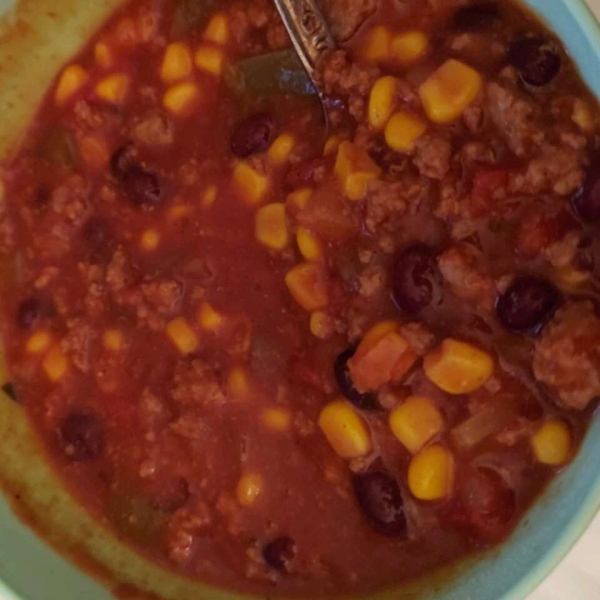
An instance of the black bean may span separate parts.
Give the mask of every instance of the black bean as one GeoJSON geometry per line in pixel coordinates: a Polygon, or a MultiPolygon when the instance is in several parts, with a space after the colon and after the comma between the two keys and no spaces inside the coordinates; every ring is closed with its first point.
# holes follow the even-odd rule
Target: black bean
{"type": "Polygon", "coordinates": [[[537,335],[552,317],[560,301],[560,295],[557,289],[547,281],[529,276],[522,276],[515,280],[503,295],[499,297],[496,303],[496,309],[499,319],[507,328],[513,331],[533,335],[537,335]]]}
{"type": "Polygon", "coordinates": [[[489,29],[499,21],[501,14],[500,9],[496,2],[492,1],[482,1],[471,5],[459,8],[454,14],[453,19],[453,27],[458,30],[465,31],[475,31],[485,29],[489,29]]]}
{"type": "Polygon", "coordinates": [[[255,153],[265,151],[269,146],[273,136],[274,126],[273,120],[269,115],[261,113],[249,117],[243,120],[236,125],[231,135],[230,142],[231,150],[236,157],[245,158],[255,153]]]}
{"type": "Polygon", "coordinates": [[[263,548],[263,556],[266,563],[272,568],[281,572],[289,570],[289,566],[295,557],[296,553],[296,544],[292,539],[286,536],[282,536],[273,540],[263,548]]]}
{"type": "Polygon", "coordinates": [[[382,533],[389,536],[401,536],[406,534],[407,526],[403,499],[398,484],[389,474],[379,471],[355,474],[353,481],[353,485],[358,504],[373,527],[382,533]]]}
{"type": "Polygon", "coordinates": [[[561,57],[557,45],[553,42],[542,37],[536,36],[532,37],[524,37],[513,41],[509,48],[507,59],[509,63],[516,68],[525,83],[537,87],[549,84],[559,72],[561,64],[561,57]]]}
{"type": "Polygon", "coordinates": [[[355,353],[356,348],[348,348],[335,359],[334,366],[334,373],[336,381],[341,392],[349,401],[359,409],[368,410],[375,410],[380,408],[375,394],[369,393],[361,394],[355,388],[351,379],[348,367],[348,361],[355,353]]]}
{"type": "Polygon", "coordinates": [[[573,198],[572,203],[577,214],[583,219],[590,221],[596,221],[600,220],[600,153],[593,158],[582,185],[573,198]]]}
{"type": "Polygon", "coordinates": [[[76,461],[84,461],[96,459],[102,454],[105,444],[104,428],[100,420],[96,415],[87,413],[73,413],[62,421],[59,430],[63,444],[65,453],[72,459],[76,461]]]}
{"type": "Polygon", "coordinates": [[[102,262],[108,259],[112,254],[114,243],[114,235],[113,230],[109,222],[105,219],[101,217],[91,217],[84,225],[82,229],[82,236],[87,246],[90,258],[92,262],[102,262]]]}
{"type": "Polygon", "coordinates": [[[139,164],[134,147],[130,143],[116,151],[111,158],[110,164],[111,172],[120,184],[128,199],[136,206],[142,208],[149,208],[157,206],[162,199],[160,182],[156,174],[139,164]]]}
{"type": "Polygon", "coordinates": [[[42,303],[37,297],[29,297],[22,301],[17,309],[16,322],[20,329],[27,330],[33,329],[39,322],[43,315],[43,308],[42,303]]]}

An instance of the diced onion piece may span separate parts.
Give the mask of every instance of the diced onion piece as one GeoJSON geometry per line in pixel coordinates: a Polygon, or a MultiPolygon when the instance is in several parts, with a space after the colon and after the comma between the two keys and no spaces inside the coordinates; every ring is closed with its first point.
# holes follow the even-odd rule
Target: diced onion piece
{"type": "Polygon", "coordinates": [[[500,397],[492,399],[478,411],[451,431],[451,439],[457,447],[465,451],[473,448],[490,436],[499,433],[515,418],[516,414],[514,405],[509,398],[500,397]]]}

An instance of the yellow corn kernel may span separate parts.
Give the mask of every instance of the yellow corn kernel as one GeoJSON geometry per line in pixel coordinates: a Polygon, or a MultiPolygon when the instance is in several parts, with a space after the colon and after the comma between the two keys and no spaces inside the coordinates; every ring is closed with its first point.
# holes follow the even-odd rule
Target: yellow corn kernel
{"type": "Polygon", "coordinates": [[[225,319],[223,315],[217,311],[207,302],[203,302],[198,313],[198,320],[201,327],[208,331],[216,331],[221,327],[225,319]]]}
{"type": "Polygon", "coordinates": [[[283,250],[289,243],[289,234],[286,217],[285,203],[274,203],[263,206],[257,211],[255,219],[255,237],[260,243],[269,248],[275,250],[283,250]]]}
{"type": "Polygon", "coordinates": [[[68,100],[87,83],[89,76],[87,72],[79,65],[70,65],[64,69],[58,81],[55,92],[55,101],[57,105],[62,105],[68,100]]]}
{"type": "Polygon", "coordinates": [[[578,269],[572,265],[568,264],[555,270],[555,278],[556,282],[562,289],[574,291],[589,281],[591,275],[590,271],[583,271],[578,269]]]}
{"type": "Polygon", "coordinates": [[[267,192],[269,183],[267,176],[260,174],[245,162],[239,162],[234,169],[233,176],[235,184],[238,190],[242,195],[247,203],[251,205],[256,205],[261,201],[267,192]]]}
{"type": "Polygon", "coordinates": [[[46,331],[42,330],[38,331],[31,335],[27,342],[26,347],[27,351],[31,354],[37,354],[41,353],[47,349],[51,342],[52,338],[50,333],[46,331]]]}
{"type": "Polygon", "coordinates": [[[198,337],[183,317],[179,317],[168,323],[166,329],[167,335],[183,355],[189,354],[195,351],[198,346],[198,337]]]}
{"type": "Polygon", "coordinates": [[[98,171],[104,169],[110,160],[110,152],[107,144],[103,137],[99,135],[87,135],[79,140],[79,148],[81,156],[85,163],[91,168],[98,171]]]}
{"type": "Polygon", "coordinates": [[[102,99],[113,104],[120,104],[125,100],[129,87],[130,79],[126,74],[120,73],[115,73],[101,80],[96,86],[96,94],[102,99]]]}
{"type": "Polygon", "coordinates": [[[192,206],[185,204],[179,204],[169,209],[167,218],[171,222],[176,222],[189,216],[192,214],[192,206]]]}
{"type": "Polygon", "coordinates": [[[419,88],[419,94],[428,117],[434,122],[443,123],[452,121],[460,117],[464,110],[475,100],[482,87],[482,78],[480,74],[469,66],[455,59],[450,59],[435,71],[419,88]]]}
{"type": "Polygon", "coordinates": [[[246,370],[241,367],[234,367],[231,371],[228,378],[228,387],[229,391],[234,398],[243,399],[247,397],[250,391],[250,382],[246,370]]]}
{"type": "Polygon", "coordinates": [[[163,105],[171,112],[179,116],[188,116],[193,112],[200,97],[200,91],[197,85],[192,82],[183,82],[171,86],[165,93],[163,97],[163,105]]]}
{"type": "Polygon", "coordinates": [[[370,126],[376,130],[382,130],[385,126],[392,112],[394,107],[397,82],[396,78],[388,76],[378,78],[371,90],[368,108],[368,119],[370,126]]]}
{"type": "Polygon", "coordinates": [[[327,274],[324,266],[318,263],[312,263],[306,262],[298,265],[289,271],[286,276],[285,281],[290,292],[298,304],[307,311],[314,311],[325,307],[328,303],[329,299],[327,274]]]}
{"type": "Polygon", "coordinates": [[[224,59],[224,55],[221,50],[212,46],[201,46],[196,52],[194,60],[196,65],[199,69],[219,77],[222,71],[224,59]]]}
{"type": "Polygon", "coordinates": [[[123,346],[123,342],[124,338],[122,331],[115,329],[109,329],[104,332],[103,337],[103,344],[105,349],[112,352],[116,352],[120,351],[123,346]]]}
{"type": "Polygon", "coordinates": [[[217,12],[210,20],[204,33],[204,39],[213,43],[222,45],[226,44],[229,38],[229,26],[226,15],[217,12]]]}
{"type": "Polygon", "coordinates": [[[157,249],[160,241],[160,235],[155,229],[149,229],[144,231],[141,237],[140,241],[140,245],[141,249],[145,252],[151,252],[157,249]]]}
{"type": "Polygon", "coordinates": [[[114,60],[112,51],[107,43],[102,41],[100,41],[95,44],[94,50],[94,54],[96,63],[100,68],[105,69],[109,69],[113,66],[114,60]]]}
{"type": "Polygon", "coordinates": [[[429,398],[422,396],[412,396],[392,411],[389,418],[390,427],[395,436],[412,454],[416,454],[428,442],[444,428],[444,418],[438,409],[429,398]]]}
{"type": "Polygon", "coordinates": [[[333,332],[332,321],[330,316],[324,311],[316,311],[311,314],[310,318],[309,327],[312,334],[319,339],[327,339],[333,332]]]}
{"type": "Polygon", "coordinates": [[[307,229],[303,227],[299,227],[297,231],[297,245],[302,255],[306,260],[311,261],[322,260],[324,257],[323,245],[321,241],[317,236],[307,229]]]}
{"type": "Polygon", "coordinates": [[[412,62],[422,57],[427,53],[429,46],[429,42],[427,37],[422,31],[410,31],[394,36],[391,42],[391,54],[394,59],[402,63],[407,63],[412,62]]]}
{"type": "Polygon", "coordinates": [[[343,141],[339,147],[334,170],[339,178],[346,196],[351,200],[361,200],[365,195],[367,182],[380,176],[381,170],[373,161],[365,150],[348,141],[343,141]]]}
{"type": "Polygon", "coordinates": [[[414,148],[416,141],[424,134],[427,129],[427,125],[422,119],[415,115],[402,111],[398,111],[390,119],[385,128],[385,139],[388,146],[392,149],[398,152],[411,152],[414,148]]]}
{"type": "Polygon", "coordinates": [[[282,164],[286,163],[293,149],[295,142],[294,137],[289,134],[280,134],[273,142],[269,149],[268,154],[272,161],[278,164],[282,164]]]}
{"type": "Polygon", "coordinates": [[[204,208],[208,208],[213,205],[216,199],[217,195],[217,187],[214,185],[210,185],[203,191],[202,196],[202,205],[204,208]]]}
{"type": "Polygon", "coordinates": [[[392,38],[391,32],[385,26],[377,26],[370,31],[367,35],[363,46],[364,50],[363,55],[366,59],[374,61],[380,61],[388,59],[390,55],[390,49],[392,38]]]}
{"type": "Polygon", "coordinates": [[[255,503],[261,493],[263,485],[262,478],[258,473],[245,473],[240,479],[237,486],[236,495],[238,502],[241,506],[248,507],[255,503]]]}
{"type": "Polygon", "coordinates": [[[188,45],[182,42],[173,42],[168,45],[165,52],[161,68],[161,79],[166,83],[171,83],[187,77],[191,74],[193,66],[191,53],[188,45]]]}
{"type": "Polygon", "coordinates": [[[450,394],[458,395],[473,392],[482,386],[492,375],[494,371],[494,361],[488,353],[470,344],[449,338],[443,341],[440,347],[426,356],[423,363],[424,372],[429,379],[440,388],[450,394]]]}
{"type": "Polygon", "coordinates": [[[344,400],[336,400],[331,402],[322,409],[318,422],[320,428],[335,452],[341,457],[347,459],[353,459],[363,457],[371,451],[371,441],[369,432],[363,420],[355,411],[352,405],[344,400]]]}
{"type": "Polygon", "coordinates": [[[302,188],[291,193],[287,196],[286,203],[287,204],[297,210],[301,210],[305,209],[314,191],[310,188],[302,188]]]}
{"type": "Polygon", "coordinates": [[[586,133],[590,134],[595,130],[596,125],[593,112],[588,102],[577,97],[574,104],[572,116],[572,120],[586,133]]]}
{"type": "Polygon", "coordinates": [[[328,156],[332,154],[338,150],[340,144],[344,138],[336,134],[332,134],[327,140],[324,146],[323,156],[328,156]]]}
{"type": "Polygon", "coordinates": [[[454,460],[452,454],[441,445],[432,445],[424,449],[418,454],[412,458],[408,471],[408,484],[411,492],[418,500],[431,501],[439,500],[449,495],[452,489],[454,480],[454,460]]]}
{"type": "Polygon", "coordinates": [[[564,464],[569,458],[571,451],[571,434],[567,425],[563,421],[556,419],[547,421],[532,437],[531,440],[532,449],[536,457],[541,463],[554,466],[558,466],[564,464]]]}
{"type": "Polygon", "coordinates": [[[42,364],[44,370],[47,376],[50,380],[55,382],[60,380],[64,376],[68,369],[68,360],[58,344],[51,348],[45,357],[42,364]]]}
{"type": "Polygon", "coordinates": [[[262,414],[262,422],[270,430],[278,432],[284,432],[289,430],[292,416],[288,409],[271,407],[264,410],[262,414]]]}

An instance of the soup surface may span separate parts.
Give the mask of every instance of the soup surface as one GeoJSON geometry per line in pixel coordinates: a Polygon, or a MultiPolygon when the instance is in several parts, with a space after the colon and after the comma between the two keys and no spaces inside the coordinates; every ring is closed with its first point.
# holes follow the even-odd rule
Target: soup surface
{"type": "Polygon", "coordinates": [[[3,169],[4,191],[0,205],[0,249],[7,256],[1,321],[12,381],[4,389],[23,405],[71,493],[119,537],[171,570],[215,584],[261,594],[317,594],[380,589],[503,541],[547,483],[575,454],[600,396],[600,320],[597,315],[600,200],[599,110],[560,42],[513,2],[445,0],[326,0],[323,5],[339,47],[319,65],[331,126],[326,130],[320,105],[270,1],[134,0],[117,13],[57,77],[19,149],[3,169]]]}

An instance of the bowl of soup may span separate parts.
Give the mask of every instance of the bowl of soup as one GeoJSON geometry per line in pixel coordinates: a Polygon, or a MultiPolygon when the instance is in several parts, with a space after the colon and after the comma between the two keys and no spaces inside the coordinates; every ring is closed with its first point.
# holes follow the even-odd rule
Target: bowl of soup
{"type": "Polygon", "coordinates": [[[145,599],[327,597],[522,600],[560,560],[596,513],[600,502],[600,377],[599,256],[600,184],[599,29],[584,3],[491,1],[325,1],[322,7],[337,45],[317,66],[323,104],[301,65],[273,5],[263,0],[134,0],[87,5],[42,0],[8,8],[0,41],[2,99],[0,241],[2,264],[0,322],[4,350],[0,406],[2,503],[0,573],[7,598],[145,599]]]}

